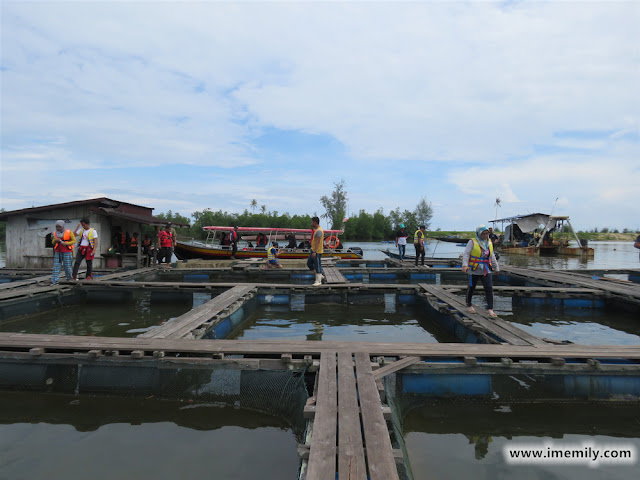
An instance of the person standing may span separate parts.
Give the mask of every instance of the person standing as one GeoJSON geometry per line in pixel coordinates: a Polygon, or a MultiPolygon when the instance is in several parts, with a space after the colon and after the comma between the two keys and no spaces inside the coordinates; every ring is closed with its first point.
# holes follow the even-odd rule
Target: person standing
{"type": "MultiPolygon", "coordinates": [[[[640,249],[640,234],[636,239],[634,243],[634,247],[637,249],[640,249]]],[[[639,254],[639,258],[640,260],[640,256],[639,254]]]]}
{"type": "Polygon", "coordinates": [[[312,235],[310,249],[310,254],[307,261],[307,265],[310,270],[315,272],[315,281],[312,286],[321,286],[323,277],[322,272],[321,258],[323,253],[324,231],[319,225],[319,218],[315,215],[311,220],[312,235]]]}
{"type": "Polygon", "coordinates": [[[170,268],[171,259],[172,257],[173,235],[171,231],[171,225],[167,224],[164,230],[161,230],[158,234],[158,238],[160,250],[160,258],[163,258],[166,264],[166,269],[170,268]]]}
{"type": "Polygon", "coordinates": [[[235,226],[234,229],[229,234],[228,238],[230,242],[232,251],[231,255],[231,259],[236,259],[237,248],[238,240],[239,242],[238,226],[235,226]]]}
{"type": "Polygon", "coordinates": [[[463,254],[462,263],[462,273],[469,273],[469,282],[466,293],[466,300],[467,310],[471,313],[477,313],[472,305],[472,296],[479,280],[481,280],[483,286],[488,307],[488,314],[492,317],[498,317],[493,310],[493,295],[492,272],[499,272],[499,266],[493,250],[493,244],[489,237],[489,231],[486,226],[482,225],[476,229],[476,238],[469,240],[463,254]]]}
{"type": "Polygon", "coordinates": [[[421,225],[414,235],[414,245],[416,252],[415,266],[418,266],[418,261],[421,256],[421,265],[424,266],[425,264],[425,232],[426,228],[425,225],[421,225]]]}
{"type": "Polygon", "coordinates": [[[73,268],[73,280],[77,280],[77,276],[83,258],[86,262],[87,269],[86,274],[86,280],[93,280],[92,271],[93,273],[92,266],[98,242],[98,235],[95,229],[90,227],[90,222],[88,218],[83,218],[76,228],[75,235],[82,237],[78,246],[78,250],[73,268]]]}
{"type": "Polygon", "coordinates": [[[408,234],[404,224],[400,224],[400,228],[396,235],[396,246],[399,251],[400,262],[404,259],[406,251],[406,247],[408,234]]]}
{"type": "Polygon", "coordinates": [[[168,223],[170,227],[170,231],[172,235],[171,258],[172,257],[175,251],[175,248],[177,240],[177,233],[175,229],[172,225],[172,222],[168,222],[168,223]]]}
{"type": "Polygon", "coordinates": [[[51,240],[54,251],[54,256],[52,277],[51,284],[56,286],[59,282],[61,266],[64,268],[65,274],[67,280],[72,280],[73,245],[77,242],[73,233],[70,229],[65,229],[65,224],[64,220],[58,220],[54,231],[51,235],[51,240]]]}
{"type": "Polygon", "coordinates": [[[149,234],[146,234],[142,243],[143,254],[144,256],[143,266],[151,266],[151,260],[155,255],[154,248],[151,241],[149,234]]]}

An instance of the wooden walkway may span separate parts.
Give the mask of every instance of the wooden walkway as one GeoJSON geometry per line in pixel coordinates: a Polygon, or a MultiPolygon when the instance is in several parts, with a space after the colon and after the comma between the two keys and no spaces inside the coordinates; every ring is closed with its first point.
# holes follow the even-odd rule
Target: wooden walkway
{"type": "Polygon", "coordinates": [[[323,267],[323,273],[326,279],[326,284],[340,284],[349,283],[346,277],[344,277],[337,267],[323,267]]]}
{"type": "Polygon", "coordinates": [[[340,478],[359,480],[391,480],[398,479],[398,473],[388,430],[377,385],[373,374],[369,354],[362,352],[355,353],[355,371],[354,368],[354,353],[343,351],[324,351],[320,358],[315,408],[306,480],[316,480],[340,478]]]}
{"type": "Polygon", "coordinates": [[[141,338],[181,338],[193,335],[194,331],[198,329],[218,315],[226,311],[230,313],[238,307],[254,293],[256,289],[251,286],[236,286],[193,309],[172,321],[153,329],[140,335],[141,338]]]}
{"type": "MultiPolygon", "coordinates": [[[[514,326],[509,322],[503,320],[498,317],[490,317],[487,312],[483,309],[476,307],[476,313],[469,313],[465,304],[461,298],[439,286],[427,284],[420,284],[420,287],[429,295],[433,296],[471,321],[483,331],[489,332],[507,342],[513,345],[538,345],[546,343],[543,340],[527,333],[514,326]]],[[[467,324],[470,328],[473,324],[467,324]]]]}
{"type": "Polygon", "coordinates": [[[640,305],[640,284],[629,282],[626,284],[596,280],[583,275],[576,275],[572,273],[566,273],[555,270],[549,271],[536,270],[506,265],[501,267],[502,272],[527,280],[544,284],[551,286],[563,285],[594,289],[604,292],[607,297],[621,300],[640,305]]]}

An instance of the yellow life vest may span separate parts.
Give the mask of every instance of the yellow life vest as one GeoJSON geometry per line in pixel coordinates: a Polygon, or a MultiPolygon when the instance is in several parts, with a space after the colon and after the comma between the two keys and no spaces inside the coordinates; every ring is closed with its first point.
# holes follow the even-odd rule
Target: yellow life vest
{"type": "Polygon", "coordinates": [[[274,247],[270,247],[268,250],[268,261],[272,261],[276,259],[277,249],[274,247]]]}
{"type": "Polygon", "coordinates": [[[489,258],[482,258],[482,249],[478,241],[474,239],[471,240],[475,243],[470,254],[469,263],[469,267],[474,271],[478,268],[481,263],[487,266],[487,271],[489,270],[488,266],[491,262],[491,258],[493,255],[493,245],[490,239],[488,242],[489,250],[489,258]]]}
{"type": "MultiPolygon", "coordinates": [[[[89,243],[89,245],[92,249],[95,248],[95,236],[96,232],[94,228],[90,228],[87,236],[89,243]]],[[[84,232],[84,228],[83,230],[79,236],[80,237],[79,239],[78,246],[80,246],[84,232]]]]}
{"type": "Polygon", "coordinates": [[[421,229],[418,229],[414,234],[414,244],[420,244],[418,234],[421,234],[424,242],[424,231],[423,233],[421,229]]]}
{"type": "Polygon", "coordinates": [[[319,227],[315,230],[313,230],[311,242],[311,250],[319,254],[323,254],[324,233],[323,228],[319,227]],[[321,238],[317,239],[315,235],[318,231],[321,232],[321,238]]]}

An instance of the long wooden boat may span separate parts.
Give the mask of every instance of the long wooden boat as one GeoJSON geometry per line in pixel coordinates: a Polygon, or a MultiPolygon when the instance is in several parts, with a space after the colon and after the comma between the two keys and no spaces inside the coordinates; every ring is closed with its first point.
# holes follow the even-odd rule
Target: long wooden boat
{"type": "MultiPolygon", "coordinates": [[[[253,227],[238,227],[238,233],[240,237],[235,258],[239,259],[258,258],[267,258],[267,252],[265,247],[256,247],[258,234],[264,235],[267,241],[266,245],[271,246],[274,241],[278,242],[280,251],[279,258],[284,259],[307,259],[310,253],[307,243],[311,240],[311,229],[274,228],[253,227]],[[292,235],[297,248],[287,248],[292,235]]],[[[223,226],[208,226],[202,228],[208,234],[205,240],[176,241],[175,255],[180,259],[231,259],[232,253],[231,246],[224,243],[224,239],[235,228],[223,226]]],[[[362,259],[362,251],[359,247],[344,248],[339,240],[339,235],[344,232],[341,230],[324,230],[325,238],[325,245],[323,257],[335,257],[343,259],[362,259]]]]}
{"type": "Polygon", "coordinates": [[[445,237],[434,237],[436,240],[444,242],[459,244],[464,244],[468,243],[469,239],[467,238],[457,237],[451,236],[447,236],[445,237]]]}

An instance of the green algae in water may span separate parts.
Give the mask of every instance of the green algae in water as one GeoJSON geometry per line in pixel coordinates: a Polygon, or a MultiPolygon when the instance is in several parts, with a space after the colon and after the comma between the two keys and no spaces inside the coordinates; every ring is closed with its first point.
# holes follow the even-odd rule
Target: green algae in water
{"type": "Polygon", "coordinates": [[[415,480],[438,478],[465,479],[542,479],[573,480],[610,479],[629,480],[637,478],[637,465],[600,465],[594,468],[586,465],[557,465],[552,464],[514,465],[506,462],[503,452],[505,446],[517,447],[527,444],[539,447],[550,441],[554,447],[568,447],[590,442],[601,448],[612,445],[635,447],[636,452],[640,452],[640,408],[637,403],[625,404],[585,403],[530,403],[476,402],[450,399],[446,401],[425,401],[406,415],[402,423],[403,435],[411,468],[415,480]]]}
{"type": "Polygon", "coordinates": [[[305,311],[291,311],[288,305],[276,305],[262,306],[226,338],[233,339],[253,340],[260,339],[347,341],[390,342],[419,342],[424,343],[457,342],[456,338],[448,334],[431,320],[418,307],[404,306],[396,306],[396,313],[386,313],[383,305],[313,304],[305,306],[305,311]]]}
{"type": "Polygon", "coordinates": [[[81,303],[54,308],[46,311],[14,318],[0,323],[0,331],[35,334],[46,334],[117,337],[134,337],[191,310],[192,303],[177,303],[152,302],[150,292],[134,292],[129,300],[97,303],[81,303]]]}
{"type": "Polygon", "coordinates": [[[87,479],[98,480],[104,479],[173,480],[177,478],[271,480],[295,479],[299,466],[296,448],[297,440],[289,426],[278,418],[234,408],[195,402],[105,397],[45,395],[1,392],[0,397],[0,478],[16,480],[46,479],[51,480],[87,479]]]}

